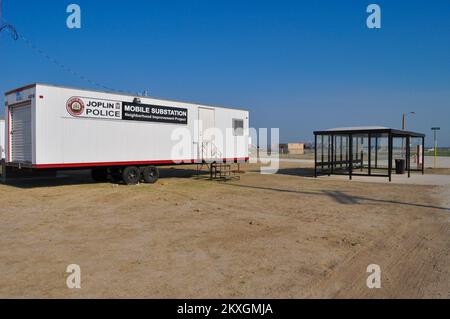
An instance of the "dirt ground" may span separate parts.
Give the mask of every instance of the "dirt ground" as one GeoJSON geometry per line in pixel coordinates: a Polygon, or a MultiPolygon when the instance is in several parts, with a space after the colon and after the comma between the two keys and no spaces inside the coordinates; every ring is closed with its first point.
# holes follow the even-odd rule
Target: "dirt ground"
{"type": "Polygon", "coordinates": [[[249,165],[239,181],[221,182],[194,179],[190,169],[164,169],[160,181],[154,185],[125,186],[108,183],[95,184],[81,174],[67,178],[16,182],[11,185],[0,185],[0,298],[125,298],[409,298],[450,298],[450,239],[449,235],[450,189],[442,187],[365,183],[310,178],[312,169],[285,162],[277,175],[260,175],[255,165],[249,165]],[[82,288],[71,290],[66,287],[66,267],[70,264],[80,264],[82,288]],[[368,264],[380,264],[382,289],[368,289],[366,284],[368,264]]]}

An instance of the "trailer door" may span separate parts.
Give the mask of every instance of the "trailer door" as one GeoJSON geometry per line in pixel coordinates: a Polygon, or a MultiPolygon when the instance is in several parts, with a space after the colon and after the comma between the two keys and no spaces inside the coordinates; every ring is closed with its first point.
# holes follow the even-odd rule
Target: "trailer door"
{"type": "Polygon", "coordinates": [[[213,159],[218,157],[218,154],[214,154],[217,152],[214,142],[213,129],[215,125],[215,113],[214,109],[199,108],[199,152],[198,159],[204,161],[212,161],[213,159]]]}
{"type": "Polygon", "coordinates": [[[32,163],[32,145],[31,112],[31,104],[25,104],[27,105],[15,106],[11,108],[11,158],[12,162],[23,163],[32,163]]]}

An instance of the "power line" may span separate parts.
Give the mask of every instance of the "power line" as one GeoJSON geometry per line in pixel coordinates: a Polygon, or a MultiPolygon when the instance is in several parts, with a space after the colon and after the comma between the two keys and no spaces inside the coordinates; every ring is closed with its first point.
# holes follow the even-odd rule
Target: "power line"
{"type": "Polygon", "coordinates": [[[19,37],[17,32],[14,26],[12,25],[1,22],[0,27],[0,33],[4,30],[8,31],[10,33],[12,37],[15,41],[18,40],[19,37]]]}
{"type": "Polygon", "coordinates": [[[14,26],[3,19],[3,5],[2,0],[0,0],[0,33],[4,30],[8,31],[12,36],[15,41],[18,39],[18,34],[14,26]]]}
{"type": "Polygon", "coordinates": [[[6,21],[1,17],[1,0],[0,1],[0,32],[6,30],[10,32],[14,40],[16,41],[19,39],[23,40],[28,47],[64,71],[69,73],[74,76],[92,85],[100,88],[104,90],[114,92],[121,93],[125,93],[133,95],[137,95],[137,93],[128,91],[120,90],[115,89],[104,85],[89,78],[69,67],[47,53],[43,50],[37,46],[30,40],[22,34],[18,32],[14,26],[6,21]]]}
{"type": "Polygon", "coordinates": [[[64,64],[60,62],[55,58],[51,56],[47,53],[37,46],[27,38],[21,34],[19,34],[19,39],[23,40],[27,46],[40,55],[64,71],[69,73],[78,78],[89,83],[90,84],[101,88],[109,91],[124,92],[109,87],[101,84],[83,75],[64,64]]]}
{"type": "Polygon", "coordinates": [[[12,37],[15,41],[18,39],[18,35],[16,30],[14,26],[13,25],[8,23],[3,20],[2,11],[3,13],[2,4],[2,0],[0,0],[0,33],[4,30],[8,31],[11,35],[12,37]]]}

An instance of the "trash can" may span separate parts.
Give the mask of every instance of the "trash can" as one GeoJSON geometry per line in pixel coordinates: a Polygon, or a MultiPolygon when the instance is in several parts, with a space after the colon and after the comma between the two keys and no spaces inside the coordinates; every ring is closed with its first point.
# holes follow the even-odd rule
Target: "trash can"
{"type": "Polygon", "coordinates": [[[406,160],[402,159],[397,159],[396,158],[395,163],[396,174],[401,175],[405,174],[406,160]]]}

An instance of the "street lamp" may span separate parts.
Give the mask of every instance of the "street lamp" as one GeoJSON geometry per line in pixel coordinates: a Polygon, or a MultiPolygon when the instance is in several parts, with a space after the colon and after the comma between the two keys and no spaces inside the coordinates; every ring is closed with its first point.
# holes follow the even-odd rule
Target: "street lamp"
{"type": "MultiPolygon", "coordinates": [[[[415,112],[406,112],[408,113],[403,113],[402,118],[402,130],[406,130],[406,119],[407,115],[415,115],[415,112]]],[[[402,148],[401,152],[403,158],[404,155],[404,138],[402,138],[402,148]]]]}
{"type": "Polygon", "coordinates": [[[407,115],[415,115],[415,112],[409,112],[407,113],[403,113],[402,120],[402,130],[406,130],[406,119],[407,115]]]}
{"type": "Polygon", "coordinates": [[[436,170],[437,166],[437,162],[438,148],[437,136],[437,132],[440,131],[440,127],[432,127],[431,130],[433,131],[434,135],[434,167],[436,170]]]}

